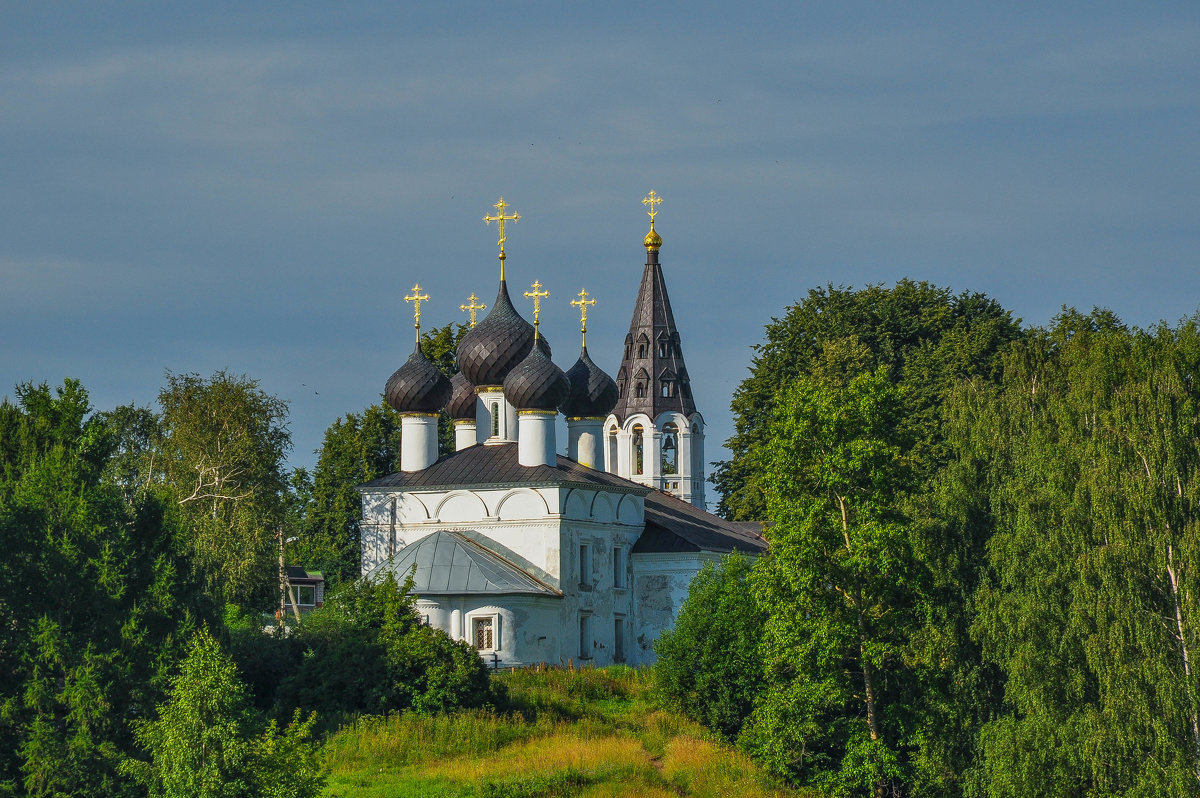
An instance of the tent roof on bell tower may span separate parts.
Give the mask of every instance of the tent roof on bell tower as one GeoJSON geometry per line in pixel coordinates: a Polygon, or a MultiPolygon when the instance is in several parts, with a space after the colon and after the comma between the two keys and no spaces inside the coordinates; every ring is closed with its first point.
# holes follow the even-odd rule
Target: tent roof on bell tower
{"type": "Polygon", "coordinates": [[[688,417],[696,412],[671,305],[658,255],[661,238],[657,238],[654,247],[647,246],[647,258],[634,309],[618,378],[620,397],[613,413],[622,421],[635,413],[644,413],[652,419],[667,411],[677,411],[688,417]],[[646,374],[641,380],[635,375],[646,374]]]}

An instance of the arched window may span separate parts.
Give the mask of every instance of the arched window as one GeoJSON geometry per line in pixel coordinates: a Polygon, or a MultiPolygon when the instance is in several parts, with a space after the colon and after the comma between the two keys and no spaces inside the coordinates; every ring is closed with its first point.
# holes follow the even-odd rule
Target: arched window
{"type": "Polygon", "coordinates": [[[662,397],[667,398],[671,397],[672,393],[671,386],[671,382],[664,381],[661,386],[661,393],[662,397]]]}
{"type": "Polygon", "coordinates": [[[661,450],[661,458],[662,474],[667,475],[678,473],[678,447],[677,443],[678,429],[674,423],[668,423],[663,426],[661,450]]]}
{"type": "Polygon", "coordinates": [[[665,358],[669,356],[669,346],[668,342],[664,341],[660,341],[658,345],[658,356],[661,358],[665,358]]]}
{"type": "Polygon", "coordinates": [[[633,474],[638,475],[643,474],[644,468],[644,448],[643,429],[641,425],[635,425],[632,430],[633,456],[633,474]]]}
{"type": "Polygon", "coordinates": [[[646,390],[646,384],[643,382],[638,382],[635,386],[635,398],[644,398],[646,390]]]}
{"type": "Polygon", "coordinates": [[[645,359],[646,355],[646,343],[639,343],[638,348],[638,359],[645,359]]]}
{"type": "Polygon", "coordinates": [[[618,451],[617,440],[618,430],[616,426],[609,427],[607,438],[606,459],[605,470],[611,473],[616,473],[618,465],[618,451]]]}

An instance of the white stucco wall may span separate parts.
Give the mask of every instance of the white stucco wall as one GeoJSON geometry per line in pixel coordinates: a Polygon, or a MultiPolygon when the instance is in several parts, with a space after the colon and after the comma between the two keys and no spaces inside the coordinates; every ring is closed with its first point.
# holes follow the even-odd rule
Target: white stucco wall
{"type": "Polygon", "coordinates": [[[652,664],[655,660],[653,645],[663,631],[672,628],[681,606],[687,595],[690,582],[706,563],[718,561],[722,555],[714,552],[684,552],[680,553],[640,553],[632,556],[633,587],[632,591],[634,624],[632,631],[633,643],[628,661],[634,665],[652,664]]]}

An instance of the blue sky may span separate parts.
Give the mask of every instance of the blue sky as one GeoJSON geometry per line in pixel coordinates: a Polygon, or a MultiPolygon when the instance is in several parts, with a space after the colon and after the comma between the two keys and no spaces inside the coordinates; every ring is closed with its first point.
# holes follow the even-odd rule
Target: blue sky
{"type": "Polygon", "coordinates": [[[577,316],[567,302],[584,286],[600,301],[589,318],[589,349],[600,366],[615,372],[644,259],[642,197],[652,188],[661,195],[662,258],[699,407],[709,421],[709,459],[733,429],[728,404],[767,322],[815,286],[915,279],[991,295],[1029,324],[1046,324],[1062,305],[1108,307],[1132,325],[1178,320],[1200,307],[1200,5],[1180,4],[674,4],[442,4],[414,9],[391,3],[297,4],[2,3],[0,12],[0,396],[18,382],[81,378],[98,408],[153,402],[165,372],[244,372],[290,403],[295,465],[312,465],[324,430],[338,415],[370,405],[411,348],[411,313],[401,298],[416,281],[432,296],[422,320],[437,325],[465,318],[458,308],[472,290],[490,304],[498,278],[494,230],[480,221],[501,193],[523,217],[509,232],[509,278],[515,294],[537,278],[552,292],[541,317],[561,367],[578,354],[577,316]]]}

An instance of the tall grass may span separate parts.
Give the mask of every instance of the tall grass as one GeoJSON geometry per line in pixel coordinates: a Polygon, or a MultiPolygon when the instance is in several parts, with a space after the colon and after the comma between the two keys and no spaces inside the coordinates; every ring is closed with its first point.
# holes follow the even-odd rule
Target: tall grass
{"type": "Polygon", "coordinates": [[[542,798],[548,796],[599,798],[607,796],[746,796],[750,798],[798,795],[774,782],[748,759],[679,714],[654,706],[650,693],[651,681],[648,672],[629,668],[523,671],[496,675],[496,680],[508,690],[504,711],[464,711],[438,716],[407,714],[362,718],[336,732],[324,747],[331,774],[326,796],[469,796],[473,798],[542,798]]]}

